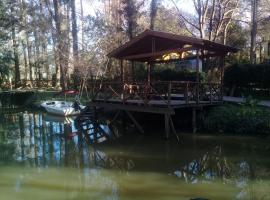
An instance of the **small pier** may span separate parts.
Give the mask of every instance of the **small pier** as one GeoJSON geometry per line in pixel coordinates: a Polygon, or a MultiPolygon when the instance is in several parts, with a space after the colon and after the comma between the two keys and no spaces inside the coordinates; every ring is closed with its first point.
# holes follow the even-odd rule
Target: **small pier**
{"type": "Polygon", "coordinates": [[[204,107],[223,104],[223,95],[222,91],[223,87],[224,58],[228,53],[238,51],[234,48],[206,40],[172,34],[168,33],[146,30],[146,31],[134,38],[130,41],[109,53],[108,57],[112,59],[117,59],[119,63],[120,73],[120,81],[110,82],[104,82],[102,81],[89,84],[93,94],[93,99],[89,102],[90,106],[114,109],[117,110],[116,118],[121,111],[126,113],[140,131],[143,132],[142,128],[130,112],[152,113],[164,115],[165,135],[167,139],[172,131],[178,139],[173,122],[172,117],[178,109],[190,108],[192,112],[193,131],[196,132],[196,111],[204,107]],[[194,69],[189,69],[196,72],[196,81],[168,81],[152,80],[151,73],[154,67],[161,64],[165,66],[172,62],[182,61],[180,60],[195,60],[196,64],[194,69]],[[217,57],[218,63],[217,69],[219,74],[218,81],[201,81],[200,74],[203,71],[202,62],[212,57],[217,57]],[[147,71],[147,76],[144,81],[137,81],[133,76],[130,80],[127,76],[128,67],[133,66],[136,61],[146,65],[147,71]],[[172,57],[172,53],[178,55],[178,58],[172,57]]]}

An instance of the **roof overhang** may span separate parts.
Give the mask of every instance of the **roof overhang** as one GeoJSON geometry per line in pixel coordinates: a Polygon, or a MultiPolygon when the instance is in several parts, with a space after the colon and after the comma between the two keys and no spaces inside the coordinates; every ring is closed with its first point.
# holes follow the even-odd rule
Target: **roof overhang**
{"type": "Polygon", "coordinates": [[[225,55],[231,52],[235,53],[239,49],[232,47],[228,46],[207,40],[198,38],[179,35],[163,32],[149,30],[148,29],[123,45],[115,49],[107,55],[110,57],[123,60],[137,61],[146,62],[150,62],[154,61],[159,58],[163,55],[171,53],[181,53],[191,51],[204,50],[204,57],[214,55],[225,55]]]}

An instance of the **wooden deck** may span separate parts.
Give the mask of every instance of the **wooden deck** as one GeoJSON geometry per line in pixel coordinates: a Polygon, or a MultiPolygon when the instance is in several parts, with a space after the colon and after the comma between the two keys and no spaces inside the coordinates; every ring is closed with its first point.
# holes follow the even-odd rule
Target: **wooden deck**
{"type": "Polygon", "coordinates": [[[160,82],[154,82],[150,84],[146,82],[138,83],[105,83],[95,84],[92,88],[93,97],[92,102],[100,102],[112,104],[134,105],[138,106],[151,107],[183,108],[184,107],[196,107],[217,104],[222,102],[221,85],[216,83],[204,83],[177,81],[164,82],[158,81],[160,82]]]}
{"type": "MultiPolygon", "coordinates": [[[[240,97],[234,97],[228,96],[224,96],[223,98],[224,102],[235,103],[239,104],[240,103],[244,103],[246,102],[246,98],[240,97]]],[[[263,101],[259,101],[258,104],[260,106],[266,107],[270,108],[270,100],[261,100],[263,101]]]]}
{"type": "Polygon", "coordinates": [[[165,128],[166,138],[168,138],[171,130],[178,139],[178,136],[174,128],[172,117],[177,109],[190,108],[192,111],[192,120],[194,133],[196,130],[196,110],[203,107],[218,105],[222,103],[222,95],[221,91],[222,89],[220,84],[212,83],[180,82],[173,81],[169,82],[160,82],[143,83],[93,83],[91,88],[92,88],[93,99],[89,102],[89,106],[112,109],[118,110],[114,118],[118,117],[119,112],[124,112],[134,123],[140,132],[144,132],[142,128],[132,115],[130,112],[152,113],[164,115],[165,128]]]}

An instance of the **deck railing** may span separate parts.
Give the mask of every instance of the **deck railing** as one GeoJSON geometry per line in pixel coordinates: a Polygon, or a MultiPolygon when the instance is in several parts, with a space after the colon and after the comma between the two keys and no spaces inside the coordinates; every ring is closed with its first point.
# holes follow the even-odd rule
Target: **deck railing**
{"type": "Polygon", "coordinates": [[[137,102],[141,102],[146,105],[150,105],[150,101],[163,101],[165,105],[169,106],[178,101],[180,101],[185,104],[193,104],[210,103],[222,101],[221,84],[217,83],[201,83],[186,81],[171,81],[167,82],[163,81],[157,81],[150,84],[146,82],[129,83],[111,82],[96,82],[95,84],[91,83],[90,86],[92,93],[92,97],[93,101],[97,100],[106,102],[109,101],[115,101],[123,103],[137,102]]]}

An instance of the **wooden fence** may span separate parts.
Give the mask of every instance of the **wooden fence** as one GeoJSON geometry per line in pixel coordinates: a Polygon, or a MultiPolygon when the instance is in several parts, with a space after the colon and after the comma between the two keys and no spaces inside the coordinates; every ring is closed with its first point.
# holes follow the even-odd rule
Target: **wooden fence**
{"type": "Polygon", "coordinates": [[[221,84],[217,83],[201,83],[186,81],[170,81],[168,82],[161,81],[157,82],[153,82],[150,84],[146,82],[131,83],[109,82],[102,82],[88,83],[88,89],[90,89],[93,102],[94,101],[103,101],[105,102],[118,100],[118,102],[125,103],[130,102],[130,100],[138,100],[143,101],[144,105],[149,105],[149,102],[153,100],[159,100],[165,102],[166,105],[170,106],[172,102],[181,101],[186,104],[198,104],[207,102],[211,103],[213,102],[222,101],[222,89],[221,84]]]}

